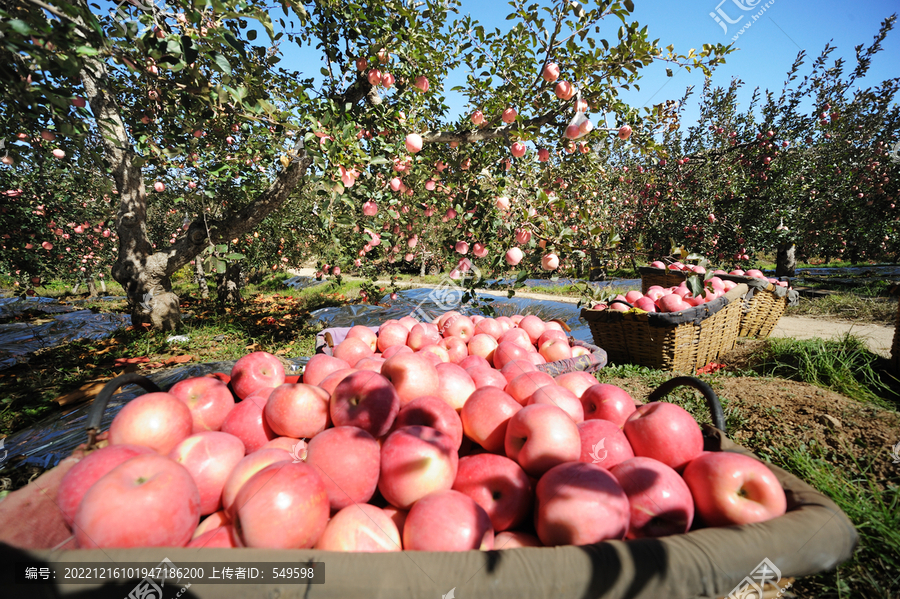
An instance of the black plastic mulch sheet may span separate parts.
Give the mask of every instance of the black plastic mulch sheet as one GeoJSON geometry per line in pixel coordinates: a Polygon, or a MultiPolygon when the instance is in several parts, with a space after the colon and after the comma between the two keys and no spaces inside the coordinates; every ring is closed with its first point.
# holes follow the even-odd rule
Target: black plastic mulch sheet
{"type": "MultiPolygon", "coordinates": [[[[27,429],[7,437],[0,453],[0,470],[18,456],[14,466],[34,465],[46,468],[54,466],[86,440],[85,428],[91,403],[84,403],[55,414],[27,429]]],[[[484,313],[484,310],[468,305],[448,304],[455,296],[449,290],[423,289],[404,290],[398,294],[398,299],[383,298],[382,305],[351,305],[321,309],[311,313],[315,322],[320,322],[323,327],[376,326],[387,320],[412,314],[421,318],[433,318],[451,308],[467,314],[484,313]]],[[[572,329],[570,334],[577,339],[592,343],[589,327],[580,320],[578,308],[574,304],[518,298],[508,299],[479,294],[479,298],[490,299],[495,315],[534,314],[545,320],[560,319],[572,329]]],[[[230,372],[234,362],[217,362],[204,364],[189,365],[149,376],[161,389],[168,389],[178,381],[213,372],[230,372]]],[[[107,430],[113,418],[126,402],[145,392],[137,386],[126,386],[109,401],[100,429],[107,430]]],[[[287,361],[292,368],[287,374],[299,374],[308,359],[304,357],[287,361]]],[[[81,312],[73,312],[59,317],[71,317],[81,312]]],[[[116,316],[100,314],[95,316],[116,316]]]]}
{"type": "MultiPolygon", "coordinates": [[[[39,350],[60,345],[67,342],[79,339],[89,339],[98,340],[110,336],[117,330],[131,325],[131,316],[111,313],[95,313],[90,310],[77,310],[64,304],[38,303],[31,307],[29,299],[28,305],[20,310],[20,312],[40,306],[41,311],[62,312],[52,315],[53,321],[40,323],[18,322],[0,324],[0,370],[11,367],[17,363],[27,361],[29,355],[39,350]]],[[[4,317],[14,313],[10,312],[4,317]]]]}

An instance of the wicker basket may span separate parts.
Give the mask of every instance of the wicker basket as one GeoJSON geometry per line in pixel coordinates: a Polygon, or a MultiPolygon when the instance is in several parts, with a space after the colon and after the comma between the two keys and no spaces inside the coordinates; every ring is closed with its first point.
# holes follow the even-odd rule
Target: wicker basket
{"type": "Polygon", "coordinates": [[[768,337],[783,314],[789,302],[795,304],[798,296],[796,292],[773,284],[766,280],[750,277],[734,275],[717,275],[720,279],[748,285],[749,289],[740,326],[739,337],[756,337],[762,339],[768,337]]]}
{"type": "Polygon", "coordinates": [[[669,314],[583,309],[580,315],[588,322],[595,344],[605,349],[610,362],[619,364],[630,363],[666,370],[692,373],[734,347],[740,326],[743,304],[741,300],[748,291],[747,285],[739,284],[723,297],[682,312],[669,314]]]}
{"type": "Polygon", "coordinates": [[[651,286],[658,285],[665,288],[676,286],[687,279],[687,277],[695,273],[688,273],[673,269],[663,269],[651,267],[639,267],[638,270],[641,276],[642,285],[641,283],[642,293],[645,294],[651,286]]]}

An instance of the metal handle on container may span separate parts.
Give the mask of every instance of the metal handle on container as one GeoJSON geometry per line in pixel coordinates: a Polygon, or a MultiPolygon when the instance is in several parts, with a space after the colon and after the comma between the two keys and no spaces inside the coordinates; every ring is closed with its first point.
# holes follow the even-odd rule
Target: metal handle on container
{"type": "Polygon", "coordinates": [[[682,386],[689,386],[701,392],[705,399],[709,408],[713,425],[724,433],[727,432],[726,427],[724,413],[717,395],[709,384],[695,377],[689,376],[678,376],[667,381],[662,384],[648,396],[647,402],[658,401],[667,395],[676,388],[682,386]]]}
{"type": "Polygon", "coordinates": [[[126,373],[114,378],[106,384],[94,400],[89,413],[86,430],[88,435],[87,449],[91,450],[95,442],[104,413],[109,401],[114,393],[120,388],[129,384],[134,384],[143,388],[148,392],[160,392],[161,390],[155,383],[145,376],[135,373],[126,373]]]}

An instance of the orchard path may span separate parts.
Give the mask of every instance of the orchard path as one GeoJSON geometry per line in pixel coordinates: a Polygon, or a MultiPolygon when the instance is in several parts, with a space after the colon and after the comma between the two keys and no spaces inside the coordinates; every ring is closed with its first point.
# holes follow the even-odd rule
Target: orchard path
{"type": "MultiPolygon", "coordinates": [[[[769,337],[788,337],[798,339],[822,338],[829,339],[850,333],[866,341],[870,350],[882,356],[890,358],[895,327],[875,324],[864,324],[848,321],[796,316],[783,316],[771,333],[769,337]]],[[[577,304],[579,298],[566,296],[522,291],[517,291],[516,296],[532,299],[577,304]]],[[[436,285],[403,282],[401,287],[437,288],[436,285]]],[[[482,293],[505,298],[507,293],[481,290],[482,293]]],[[[376,283],[386,286],[390,286],[390,281],[384,280],[376,283]]],[[[303,272],[297,274],[307,274],[303,268],[303,272]]],[[[312,268],[308,274],[312,275],[312,268]]]]}

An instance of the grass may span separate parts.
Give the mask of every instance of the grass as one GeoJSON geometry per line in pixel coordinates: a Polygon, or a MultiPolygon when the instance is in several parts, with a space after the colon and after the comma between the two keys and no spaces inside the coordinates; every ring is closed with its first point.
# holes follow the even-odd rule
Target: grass
{"type": "MultiPolygon", "coordinates": [[[[803,586],[815,590],[815,596],[860,597],[888,599],[900,595],[900,518],[900,488],[892,486],[882,489],[866,463],[855,460],[855,472],[849,472],[830,463],[820,446],[801,444],[793,447],[761,447],[756,449],[757,454],[802,479],[830,497],[853,522],[860,536],[860,544],[853,557],[834,572],[820,575],[803,580],[803,586]]],[[[853,455],[848,449],[846,455],[853,455]]]]}
{"type": "Polygon", "coordinates": [[[886,372],[886,360],[868,350],[864,340],[850,334],[846,334],[838,339],[828,340],[817,339],[799,340],[788,338],[769,338],[763,348],[750,357],[750,368],[762,375],[800,381],[827,388],[848,397],[857,399],[895,410],[900,406],[900,397],[897,392],[899,381],[886,372]]]}
{"type": "Polygon", "coordinates": [[[792,316],[807,316],[839,319],[878,324],[892,325],[896,322],[898,308],[896,299],[869,295],[871,289],[867,287],[862,287],[852,292],[841,292],[814,299],[802,298],[798,306],[786,308],[785,314],[792,316]]]}

